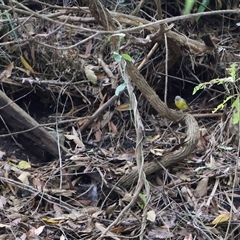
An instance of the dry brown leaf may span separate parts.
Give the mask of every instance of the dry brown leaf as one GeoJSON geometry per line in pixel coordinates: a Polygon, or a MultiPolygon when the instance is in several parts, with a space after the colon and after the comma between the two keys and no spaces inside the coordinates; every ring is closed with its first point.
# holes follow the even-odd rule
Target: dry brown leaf
{"type": "Polygon", "coordinates": [[[87,78],[91,83],[96,84],[97,82],[97,77],[93,70],[92,70],[87,66],[84,68],[85,74],[87,78]]]}
{"type": "Polygon", "coordinates": [[[155,155],[158,156],[162,156],[164,152],[164,149],[150,149],[150,152],[155,155]]]}
{"type": "MultiPolygon", "coordinates": [[[[103,233],[106,232],[106,227],[102,224],[98,222],[96,222],[95,225],[96,229],[103,233]]],[[[120,240],[120,238],[118,238],[115,234],[111,232],[107,232],[106,235],[106,237],[110,237],[111,239],[120,240]]]]}
{"type": "Polygon", "coordinates": [[[101,97],[101,104],[100,102],[99,108],[103,105],[105,100],[107,96],[107,92],[106,94],[103,94],[105,95],[101,97]]]}
{"type": "Polygon", "coordinates": [[[148,235],[149,239],[169,239],[175,236],[174,235],[170,230],[169,232],[169,229],[162,227],[158,227],[158,228],[151,230],[150,230],[148,235]]]}
{"type": "Polygon", "coordinates": [[[120,234],[125,228],[124,226],[120,225],[116,227],[111,229],[111,232],[116,234],[120,234]]]}
{"type": "Polygon", "coordinates": [[[38,189],[39,191],[42,190],[43,185],[39,179],[37,178],[33,178],[32,182],[33,182],[34,187],[38,189]]]}
{"type": "Polygon", "coordinates": [[[118,105],[116,108],[116,110],[121,111],[127,111],[131,110],[131,107],[129,103],[123,103],[125,104],[118,105]]]}
{"type": "Polygon", "coordinates": [[[54,217],[62,217],[63,213],[61,208],[56,204],[54,202],[53,207],[53,208],[55,211],[54,217]]]}
{"type": "Polygon", "coordinates": [[[91,53],[92,47],[93,46],[92,39],[90,39],[86,45],[85,55],[89,55],[91,53]]]}
{"type": "Polygon", "coordinates": [[[98,129],[95,133],[95,138],[94,142],[99,142],[100,141],[102,136],[102,132],[99,130],[98,129]]]}
{"type": "Polygon", "coordinates": [[[195,196],[198,197],[204,197],[202,196],[206,195],[207,191],[207,189],[209,178],[207,177],[205,177],[201,179],[198,183],[197,187],[195,191],[195,196]]]}
{"type": "Polygon", "coordinates": [[[150,142],[151,143],[152,143],[159,138],[160,138],[160,135],[158,134],[154,136],[149,140],[150,142]]]}
{"type": "Polygon", "coordinates": [[[37,228],[32,227],[26,234],[27,238],[26,236],[26,239],[38,239],[38,237],[42,232],[44,230],[45,226],[41,226],[37,228]]]}
{"type": "Polygon", "coordinates": [[[101,129],[103,129],[110,121],[114,113],[109,111],[107,111],[103,116],[101,121],[100,124],[101,129]]]}
{"type": "Polygon", "coordinates": [[[131,202],[131,201],[133,197],[130,193],[126,193],[122,199],[122,201],[131,202]]]}
{"type": "Polygon", "coordinates": [[[117,155],[115,159],[120,161],[124,160],[132,162],[134,157],[135,157],[135,153],[133,150],[132,152],[130,151],[128,152],[126,152],[118,155],[118,157],[117,155]]]}
{"type": "Polygon", "coordinates": [[[154,210],[151,210],[147,212],[147,220],[152,221],[150,222],[155,222],[156,218],[156,214],[154,210]]]}
{"type": "Polygon", "coordinates": [[[76,145],[81,148],[85,148],[85,146],[81,140],[80,140],[78,136],[74,135],[64,135],[66,139],[71,140],[73,140],[76,145]]]}
{"type": "MultiPolygon", "coordinates": [[[[80,203],[85,206],[87,206],[91,204],[93,202],[90,200],[86,199],[83,199],[79,200],[79,202],[80,203]]],[[[81,205],[76,205],[79,206],[81,205]]]]}
{"type": "Polygon", "coordinates": [[[184,237],[184,240],[192,240],[192,234],[190,232],[188,235],[184,237]]]}
{"type": "Polygon", "coordinates": [[[109,123],[109,129],[115,134],[119,133],[118,132],[116,125],[111,121],[109,123]]]}
{"type": "Polygon", "coordinates": [[[9,78],[11,76],[13,68],[14,68],[14,64],[12,61],[7,67],[5,71],[6,71],[5,74],[6,77],[9,78]]]}
{"type": "Polygon", "coordinates": [[[0,228],[7,228],[11,229],[13,227],[10,225],[0,223],[0,228]]]}
{"type": "Polygon", "coordinates": [[[113,204],[107,207],[106,212],[107,217],[108,216],[113,213],[116,207],[116,203],[113,204]]]}
{"type": "Polygon", "coordinates": [[[106,75],[103,74],[105,73],[97,73],[96,75],[98,79],[102,81],[102,82],[106,82],[110,79],[109,78],[108,79],[106,75]]]}
{"type": "Polygon", "coordinates": [[[9,78],[11,76],[13,67],[14,67],[14,63],[12,61],[7,67],[0,75],[0,80],[4,78],[4,77],[9,78]]]}
{"type": "Polygon", "coordinates": [[[88,206],[90,207],[83,208],[82,211],[87,213],[91,215],[95,213],[100,211],[100,208],[98,207],[88,206]]]}
{"type": "Polygon", "coordinates": [[[32,175],[28,172],[22,172],[20,176],[17,178],[23,183],[29,185],[29,182],[28,177],[32,175]]]}
{"type": "Polygon", "coordinates": [[[4,207],[7,202],[5,197],[1,196],[0,197],[0,209],[3,209],[4,207]]]}

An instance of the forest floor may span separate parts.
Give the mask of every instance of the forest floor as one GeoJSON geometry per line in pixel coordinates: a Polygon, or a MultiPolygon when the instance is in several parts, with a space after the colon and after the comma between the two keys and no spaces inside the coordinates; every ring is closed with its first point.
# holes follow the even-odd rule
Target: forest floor
{"type": "Polygon", "coordinates": [[[18,129],[12,127],[11,120],[4,119],[3,111],[6,106],[0,106],[1,121],[0,138],[0,239],[12,240],[47,239],[156,239],[239,239],[240,176],[239,139],[239,99],[240,13],[236,1],[210,3],[200,17],[197,13],[199,5],[195,4],[191,15],[183,15],[184,1],[106,1],[101,2],[94,0],[61,2],[52,0],[47,2],[27,1],[9,1],[8,5],[1,4],[1,62],[0,69],[1,91],[37,122],[57,143],[57,155],[37,145],[34,140],[20,137],[32,129],[25,129],[19,134],[18,129]],[[178,110],[174,103],[175,96],[182,96],[190,107],[187,111],[178,110]],[[195,87],[200,88],[193,94],[195,87]]]}

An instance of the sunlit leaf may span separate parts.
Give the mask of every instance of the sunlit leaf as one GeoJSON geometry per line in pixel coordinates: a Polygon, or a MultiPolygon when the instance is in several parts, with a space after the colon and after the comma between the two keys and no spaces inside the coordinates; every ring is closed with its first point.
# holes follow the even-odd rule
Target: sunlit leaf
{"type": "Polygon", "coordinates": [[[28,62],[27,62],[23,56],[20,56],[21,61],[22,63],[25,68],[26,69],[32,73],[36,73],[35,72],[28,62]]]}
{"type": "Polygon", "coordinates": [[[239,111],[234,112],[236,111],[234,111],[233,116],[233,124],[238,124],[239,122],[239,117],[240,119],[239,112],[239,111]]]}
{"type": "Polygon", "coordinates": [[[239,123],[240,113],[240,100],[239,95],[232,104],[232,108],[234,109],[233,116],[233,124],[237,124],[239,123]]]}
{"type": "Polygon", "coordinates": [[[132,62],[132,59],[130,55],[126,54],[122,54],[122,58],[125,60],[130,61],[128,62],[132,62]]]}
{"type": "Polygon", "coordinates": [[[229,73],[230,76],[235,79],[236,75],[236,73],[238,65],[235,63],[234,63],[229,66],[231,67],[227,69],[229,73]]]}
{"type": "Polygon", "coordinates": [[[64,219],[59,219],[45,218],[40,219],[47,223],[56,224],[63,220],[64,219]]]}
{"type": "Polygon", "coordinates": [[[194,87],[193,92],[193,94],[191,95],[193,95],[198,91],[201,89],[204,89],[205,85],[202,83],[194,87]]]}
{"type": "Polygon", "coordinates": [[[212,224],[217,225],[218,224],[223,223],[229,220],[230,216],[230,213],[224,213],[222,214],[221,214],[215,218],[212,222],[212,224]]]}
{"type": "Polygon", "coordinates": [[[29,162],[25,161],[23,161],[23,160],[18,163],[18,168],[23,169],[27,169],[31,168],[31,166],[29,162]]]}
{"type": "Polygon", "coordinates": [[[216,107],[212,112],[213,113],[217,112],[219,110],[223,110],[225,106],[225,104],[234,96],[228,96],[225,100],[216,107]]]}

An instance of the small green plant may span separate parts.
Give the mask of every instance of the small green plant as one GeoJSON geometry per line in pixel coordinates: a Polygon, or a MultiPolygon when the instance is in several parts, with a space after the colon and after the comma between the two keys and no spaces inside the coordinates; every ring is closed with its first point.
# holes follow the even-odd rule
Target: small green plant
{"type": "MultiPolygon", "coordinates": [[[[122,58],[123,59],[127,61],[132,61],[131,55],[130,57],[128,54],[121,54],[117,52],[113,52],[113,56],[116,61],[121,62],[122,58]]],[[[108,37],[108,41],[112,41],[110,40],[114,37],[118,37],[118,49],[120,49],[120,44],[124,38],[125,36],[125,34],[121,33],[117,34],[114,34],[108,37]]]]}
{"type": "Polygon", "coordinates": [[[190,14],[191,11],[193,7],[196,0],[185,0],[185,4],[183,13],[184,15],[189,14],[190,14]]]}
{"type": "MultiPolygon", "coordinates": [[[[115,51],[113,53],[114,60],[120,63],[121,63],[122,60],[129,61],[131,62],[132,60],[131,56],[127,54],[123,53],[124,54],[121,54],[115,51]]],[[[119,34],[114,34],[108,37],[108,41],[112,41],[110,40],[114,37],[118,37],[118,49],[120,49],[120,44],[123,39],[124,39],[125,35],[126,34],[121,33],[119,34]]],[[[115,95],[118,96],[119,96],[124,89],[125,89],[127,85],[125,82],[121,84],[116,88],[115,95]]]]}
{"type": "Polygon", "coordinates": [[[137,202],[138,206],[142,209],[146,206],[147,202],[147,198],[146,195],[145,195],[141,193],[139,193],[139,198],[142,200],[138,201],[137,202]]]}
{"type": "MultiPolygon", "coordinates": [[[[200,13],[204,12],[208,5],[210,1],[211,0],[202,0],[202,2],[199,6],[197,12],[198,13],[200,13]]],[[[197,23],[200,18],[200,16],[197,16],[195,19],[197,23]]]]}
{"type": "MultiPolygon", "coordinates": [[[[197,0],[185,0],[185,4],[183,12],[184,15],[189,14],[190,14],[193,8],[196,1],[197,0]]],[[[202,1],[199,6],[197,10],[197,13],[201,13],[204,12],[208,5],[210,1],[211,0],[202,0],[202,1]]],[[[200,16],[197,16],[195,19],[197,23],[200,18],[200,16]]]]}
{"type": "Polygon", "coordinates": [[[238,88],[235,83],[240,80],[240,78],[236,78],[237,74],[237,66],[239,66],[235,63],[233,63],[228,70],[229,76],[230,77],[222,78],[217,78],[205,83],[202,83],[195,87],[193,91],[193,96],[198,91],[201,89],[209,88],[214,85],[224,85],[225,88],[229,96],[226,97],[223,102],[216,107],[213,111],[213,113],[218,112],[216,111],[221,110],[224,108],[225,104],[231,100],[232,100],[231,106],[233,110],[233,124],[237,124],[239,122],[240,114],[240,93],[238,88]],[[229,86],[233,86],[236,91],[236,94],[231,95],[229,88],[229,86]]]}

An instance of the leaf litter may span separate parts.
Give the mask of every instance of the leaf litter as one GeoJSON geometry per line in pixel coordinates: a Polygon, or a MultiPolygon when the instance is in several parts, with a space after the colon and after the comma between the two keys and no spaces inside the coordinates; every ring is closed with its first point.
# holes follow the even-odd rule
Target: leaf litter
{"type": "MultiPolygon", "coordinates": [[[[77,12],[73,5],[61,13],[62,6],[40,2],[35,7],[43,8],[46,14],[56,13],[52,21],[44,19],[44,15],[33,14],[29,7],[25,13],[23,5],[15,5],[21,24],[30,16],[31,21],[38,25],[38,29],[28,32],[18,32],[30,46],[19,46],[27,56],[14,53],[4,47],[5,54],[10,56],[11,61],[3,60],[1,75],[2,84],[7,93],[11,89],[14,100],[34,89],[31,99],[24,98],[19,104],[30,114],[35,114],[36,119],[44,125],[62,129],[65,137],[62,141],[70,153],[61,160],[47,161],[37,158],[33,163],[31,155],[6,143],[2,143],[0,166],[0,195],[1,239],[99,239],[103,233],[106,239],[138,239],[139,234],[145,239],[196,239],[237,238],[239,234],[236,230],[239,220],[239,182],[238,171],[239,159],[236,141],[239,130],[221,126],[221,120],[214,118],[199,119],[199,124],[205,131],[201,131],[200,140],[192,154],[178,164],[148,176],[136,197],[136,184],[132,183],[130,189],[122,189],[117,183],[121,177],[132,172],[136,165],[136,128],[133,118],[136,108],[132,108],[131,101],[125,89],[118,97],[115,104],[107,106],[106,111],[95,116],[93,120],[83,131],[79,130],[115,93],[114,84],[122,82],[119,76],[118,65],[107,50],[102,48],[104,44],[108,45],[103,36],[98,35],[78,46],[78,42],[90,38],[92,33],[85,29],[100,28],[85,6],[77,12]],[[108,227],[117,219],[120,214],[122,218],[107,232],[108,227]],[[60,21],[65,17],[64,22],[76,27],[71,28],[60,21]],[[80,25],[74,21],[74,17],[82,21],[80,25]],[[103,63],[99,66],[99,56],[103,63]],[[33,39],[28,42],[29,34],[33,39]],[[130,208],[125,210],[130,202],[130,208]]],[[[145,130],[141,155],[144,161],[154,161],[173,149],[181,148],[185,137],[184,126],[165,121],[160,116],[152,117],[152,110],[146,100],[136,91],[138,106],[145,130]]],[[[164,52],[159,48],[155,55],[157,61],[149,59],[147,63],[160,71],[164,58],[164,52]]],[[[125,47],[133,59],[143,60],[144,55],[136,48],[128,48],[127,41],[125,47]]],[[[142,71],[157,90],[156,79],[152,70],[148,67],[146,72],[142,71]]],[[[196,63],[203,65],[209,75],[214,74],[205,64],[209,64],[207,57],[201,63],[197,56],[191,55],[196,63]]],[[[131,6],[119,4],[119,11],[127,12],[131,10],[131,6]]],[[[180,23],[180,31],[186,32],[188,27],[180,23]]],[[[144,39],[142,32],[135,36],[144,39]]],[[[151,13],[156,12],[151,2],[151,13]]],[[[203,105],[204,100],[192,106],[203,105]]],[[[115,4],[108,2],[110,9],[115,4]]],[[[4,39],[3,43],[9,45],[8,40],[4,39]]],[[[227,50],[228,55],[233,53],[227,50]]]]}

